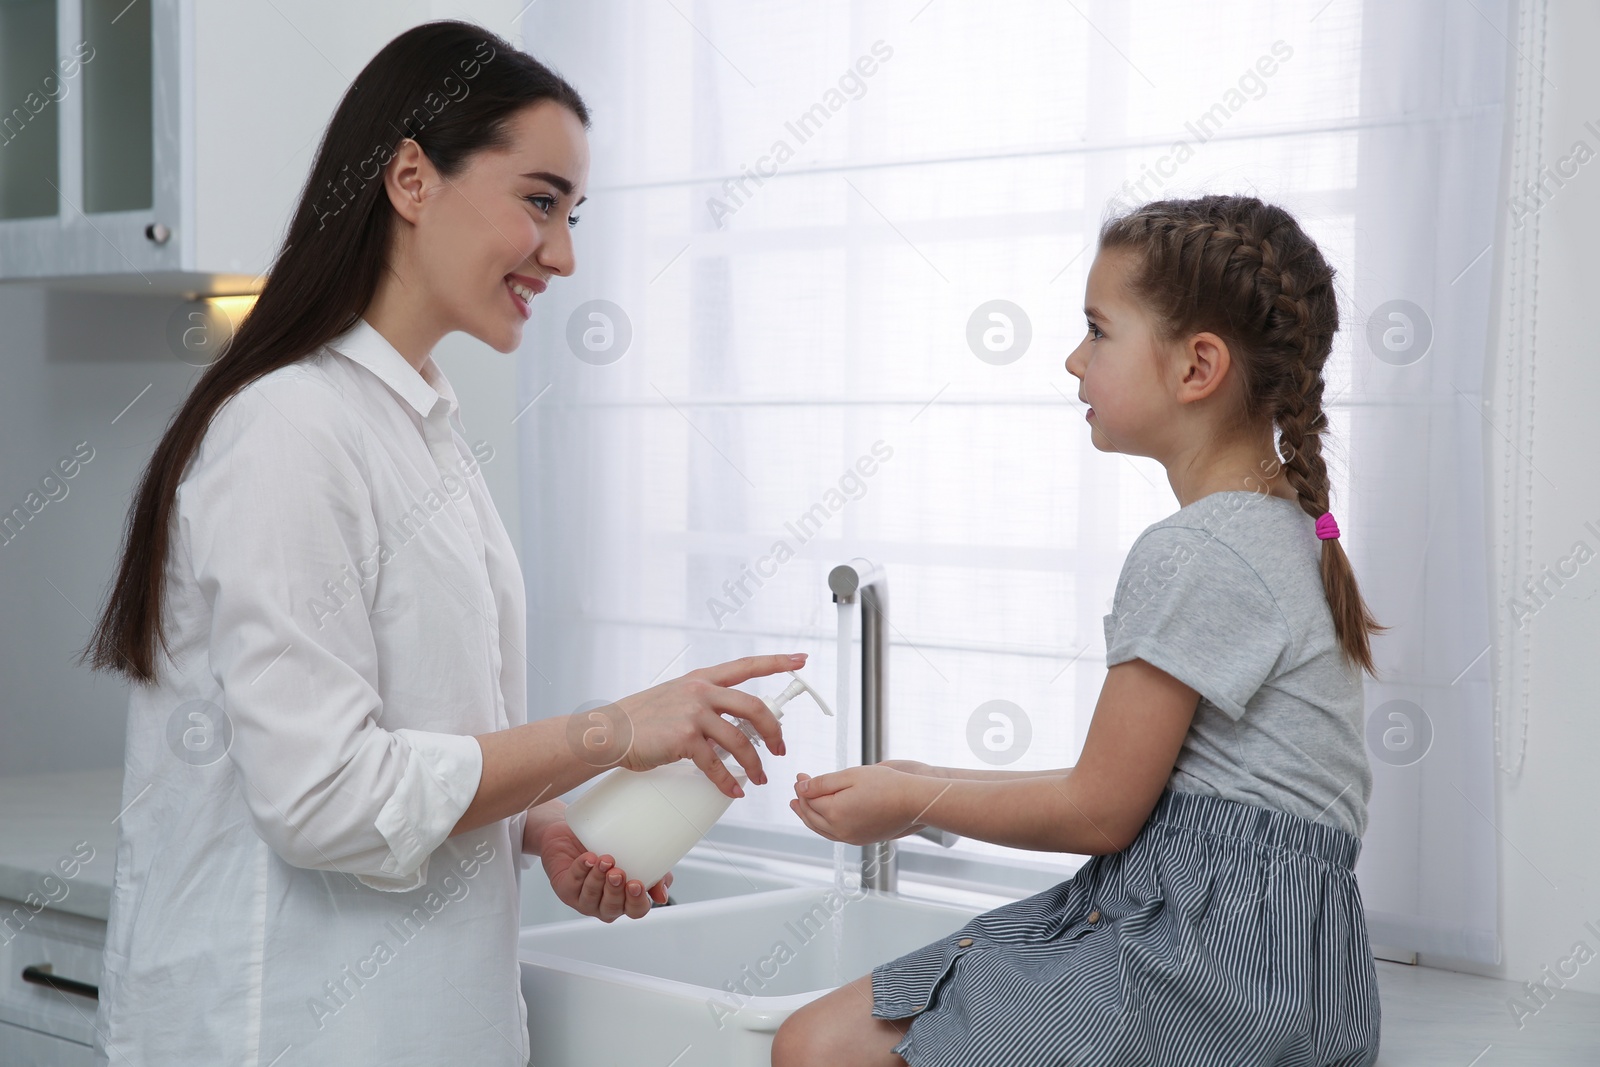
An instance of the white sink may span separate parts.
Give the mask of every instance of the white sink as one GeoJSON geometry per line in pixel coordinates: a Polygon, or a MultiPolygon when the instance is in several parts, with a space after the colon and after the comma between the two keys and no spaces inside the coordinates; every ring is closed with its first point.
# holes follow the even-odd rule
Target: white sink
{"type": "MultiPolygon", "coordinates": [[[[673,882],[669,893],[674,904],[685,904],[813,883],[816,877],[805,879],[763,869],[749,863],[735,865],[708,852],[697,849],[673,867],[673,882]]],[[[535,864],[522,874],[520,925],[524,927],[574,919],[579,915],[557,898],[539,864],[535,864]]]]}
{"type": "Polygon", "coordinates": [[[676,1067],[769,1067],[772,1036],[786,1017],[802,1005],[900,955],[952,933],[977,913],[977,909],[863,892],[842,893],[830,887],[798,887],[658,908],[642,920],[602,924],[586,918],[525,928],[520,933],[519,955],[534,1061],[540,1067],[590,1067],[597,1062],[672,1065],[676,1067]]]}

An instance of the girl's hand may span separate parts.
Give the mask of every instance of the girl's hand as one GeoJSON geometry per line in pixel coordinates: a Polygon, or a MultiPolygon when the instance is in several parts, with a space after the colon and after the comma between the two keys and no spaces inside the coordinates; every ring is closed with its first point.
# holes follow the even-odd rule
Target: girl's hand
{"type": "Polygon", "coordinates": [[[637,879],[628,880],[609,855],[599,856],[585,848],[569,827],[563,822],[549,825],[542,831],[540,857],[558,899],[580,913],[596,917],[609,924],[624,913],[631,918],[641,918],[651,910],[652,902],[665,903],[673,877],[670,872],[647,891],[637,879]]]}
{"type": "Polygon", "coordinates": [[[860,845],[901,837],[921,829],[925,825],[919,821],[938,793],[925,778],[880,764],[871,766],[850,768],[816,777],[799,774],[795,785],[796,797],[789,805],[807,826],[825,838],[860,845]]]}
{"type": "Polygon", "coordinates": [[[578,757],[596,767],[620,766],[639,772],[689,757],[729,797],[743,797],[743,790],[712,749],[718,744],[737,759],[753,783],[765,785],[767,778],[754,745],[723,713],[748,720],[757,730],[770,751],[781,756],[786,752],[778,720],[759,697],[730,688],[744,681],[803,667],[805,654],[748,657],[695,671],[598,709],[570,716],[568,736],[578,757]]]}
{"type": "Polygon", "coordinates": [[[879,762],[877,766],[888,767],[905,773],[921,775],[927,777],[944,777],[939,768],[919,761],[909,760],[892,759],[879,762]]]}

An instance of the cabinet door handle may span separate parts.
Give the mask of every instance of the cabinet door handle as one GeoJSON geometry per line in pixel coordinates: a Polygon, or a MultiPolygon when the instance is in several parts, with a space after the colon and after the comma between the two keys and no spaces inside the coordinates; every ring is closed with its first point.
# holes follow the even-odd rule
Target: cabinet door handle
{"type": "Polygon", "coordinates": [[[98,1001],[98,989],[96,985],[53,975],[53,965],[47,963],[25,966],[21,973],[22,980],[27,983],[38,985],[93,999],[98,1001]]]}

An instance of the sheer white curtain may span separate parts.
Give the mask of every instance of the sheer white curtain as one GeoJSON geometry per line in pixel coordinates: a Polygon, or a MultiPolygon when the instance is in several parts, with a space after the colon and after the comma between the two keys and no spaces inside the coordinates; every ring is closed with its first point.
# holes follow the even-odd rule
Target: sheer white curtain
{"type": "MultiPolygon", "coordinates": [[[[664,0],[646,3],[542,3],[524,18],[527,47],[573,80],[593,108],[591,201],[581,210],[578,274],[542,296],[527,335],[521,397],[533,707],[551,715],[622,695],[685,669],[752,652],[810,650],[812,680],[832,692],[834,609],[824,583],[829,567],[859,554],[887,567],[891,593],[890,755],[936,762],[1040,769],[1075,762],[1103,677],[1103,620],[1125,552],[1142,528],[1177,508],[1160,465],[1094,450],[1064,360],[1083,334],[1083,284],[1107,204],[1212,191],[1252,192],[1294,210],[1339,269],[1345,321],[1329,376],[1334,508],[1374,612],[1395,629],[1377,643],[1386,681],[1369,688],[1369,709],[1386,706],[1362,877],[1377,941],[1396,947],[1482,956],[1495,942],[1493,813],[1479,414],[1491,241],[1499,164],[1506,1],[1235,3],[761,3],[664,0]]],[[[785,806],[794,772],[832,767],[832,724],[802,709],[785,720],[791,756],[769,760],[774,784],[734,806],[719,831],[779,850],[817,845],[785,806]]],[[[963,843],[947,857],[907,843],[905,864],[1024,888],[1054,882],[1082,861],[963,843]]]]}

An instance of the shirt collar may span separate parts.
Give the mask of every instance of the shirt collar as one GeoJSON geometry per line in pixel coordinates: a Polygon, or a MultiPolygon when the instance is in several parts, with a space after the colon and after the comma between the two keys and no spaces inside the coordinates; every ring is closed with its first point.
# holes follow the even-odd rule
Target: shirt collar
{"type": "Polygon", "coordinates": [[[369,370],[388,386],[422,416],[426,419],[442,403],[447,417],[454,416],[458,407],[457,397],[449,382],[429,355],[421,372],[402,356],[363,316],[352,329],[327,343],[329,347],[369,370]]]}

